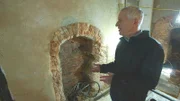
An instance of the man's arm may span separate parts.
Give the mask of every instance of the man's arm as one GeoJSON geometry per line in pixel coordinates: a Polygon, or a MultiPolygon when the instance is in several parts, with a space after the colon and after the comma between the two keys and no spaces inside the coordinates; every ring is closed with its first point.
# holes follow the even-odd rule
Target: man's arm
{"type": "Polygon", "coordinates": [[[112,63],[104,64],[100,65],[100,72],[103,73],[108,73],[109,72],[114,73],[114,71],[116,67],[115,62],[110,62],[112,63]]]}
{"type": "Polygon", "coordinates": [[[149,53],[145,59],[143,63],[143,67],[142,65],[143,68],[141,70],[141,80],[151,88],[154,88],[158,83],[161,73],[164,59],[164,52],[162,48],[163,47],[157,46],[159,47],[156,47],[150,52],[149,53]]]}
{"type": "Polygon", "coordinates": [[[136,77],[135,75],[131,81],[131,84],[134,85],[136,85],[137,88],[141,87],[145,87],[147,89],[154,89],[158,83],[162,69],[162,67],[164,59],[164,53],[163,49],[159,46],[158,47],[154,47],[151,51],[150,49],[142,64],[142,67],[140,71],[140,75],[139,73],[136,77]]]}
{"type": "MultiPolygon", "coordinates": [[[[106,73],[110,72],[115,74],[117,71],[117,69],[120,69],[118,68],[122,66],[119,66],[123,64],[121,64],[118,62],[116,62],[120,59],[116,59],[116,60],[107,64],[104,64],[100,65],[100,72],[102,73],[106,73]]],[[[116,57],[117,53],[121,53],[121,48],[122,50],[124,46],[125,47],[124,43],[120,41],[117,46],[116,49],[115,57],[116,57]]]]}

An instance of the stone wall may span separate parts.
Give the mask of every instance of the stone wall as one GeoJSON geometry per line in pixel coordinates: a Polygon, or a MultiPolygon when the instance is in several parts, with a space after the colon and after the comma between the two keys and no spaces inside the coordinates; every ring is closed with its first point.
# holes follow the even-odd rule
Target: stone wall
{"type": "MultiPolygon", "coordinates": [[[[51,63],[50,68],[52,73],[53,83],[55,93],[56,97],[56,101],[65,101],[66,98],[65,97],[63,89],[62,74],[63,74],[62,71],[63,71],[61,65],[62,67],[60,60],[61,60],[61,56],[59,56],[60,48],[61,48],[60,46],[65,42],[73,38],[80,37],[78,36],[85,37],[92,40],[93,41],[92,46],[92,53],[91,53],[95,58],[95,62],[98,61],[99,61],[100,53],[101,53],[100,51],[102,42],[101,41],[100,30],[93,26],[89,24],[85,23],[75,23],[73,24],[69,24],[71,25],[61,27],[58,31],[56,31],[53,37],[53,38],[50,43],[50,51],[51,63]]],[[[75,55],[74,59],[77,58],[80,60],[81,59],[82,59],[81,55],[79,55],[76,57],[75,55]]],[[[73,43],[72,46],[74,46],[73,43]]],[[[73,69],[72,72],[74,72],[73,69]]],[[[73,59],[72,57],[71,59],[73,59]]],[[[70,69],[69,71],[71,71],[70,69]]]]}
{"type": "Polygon", "coordinates": [[[173,30],[172,21],[172,16],[167,16],[169,17],[163,17],[158,20],[157,21],[154,25],[153,28],[152,37],[153,37],[159,41],[162,45],[164,49],[165,55],[165,62],[168,56],[169,50],[170,52],[169,47],[169,33],[172,28],[173,30]]]}

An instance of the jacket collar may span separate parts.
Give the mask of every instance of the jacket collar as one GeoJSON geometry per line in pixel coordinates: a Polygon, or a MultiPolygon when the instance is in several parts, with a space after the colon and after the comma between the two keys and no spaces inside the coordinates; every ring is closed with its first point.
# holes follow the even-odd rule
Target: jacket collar
{"type": "Polygon", "coordinates": [[[130,37],[130,39],[128,41],[127,38],[123,37],[120,38],[121,41],[125,41],[129,42],[133,40],[140,39],[142,39],[150,37],[149,31],[145,30],[143,32],[142,30],[139,34],[138,32],[135,36],[130,37]]]}

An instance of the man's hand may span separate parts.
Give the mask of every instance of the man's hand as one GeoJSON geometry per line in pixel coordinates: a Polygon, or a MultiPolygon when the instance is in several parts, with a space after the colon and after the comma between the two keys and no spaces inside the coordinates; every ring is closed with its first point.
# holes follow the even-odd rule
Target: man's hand
{"type": "Polygon", "coordinates": [[[100,64],[94,64],[92,70],[92,72],[100,72],[100,64]]]}
{"type": "Polygon", "coordinates": [[[103,81],[104,83],[111,84],[112,78],[114,74],[112,73],[108,73],[108,75],[106,76],[100,76],[100,81],[103,81]]]}

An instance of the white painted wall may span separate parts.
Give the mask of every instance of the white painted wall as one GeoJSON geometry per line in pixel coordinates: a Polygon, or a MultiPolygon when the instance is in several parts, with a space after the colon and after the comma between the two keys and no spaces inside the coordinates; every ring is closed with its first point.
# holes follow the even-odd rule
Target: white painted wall
{"type": "Polygon", "coordinates": [[[139,5],[139,7],[143,10],[145,17],[144,15],[144,19],[141,29],[144,30],[151,30],[151,26],[152,16],[153,9],[151,8],[153,8],[153,4],[154,0],[140,0],[139,5]]]}

